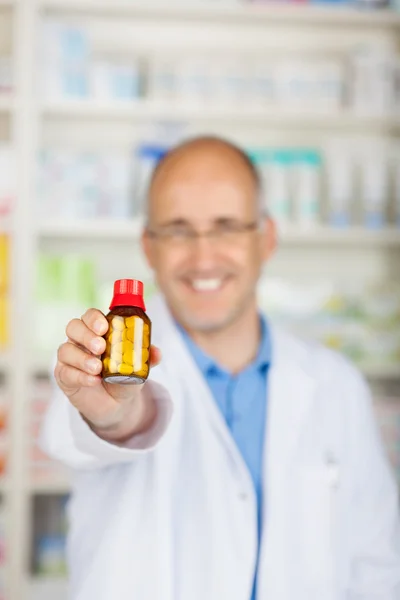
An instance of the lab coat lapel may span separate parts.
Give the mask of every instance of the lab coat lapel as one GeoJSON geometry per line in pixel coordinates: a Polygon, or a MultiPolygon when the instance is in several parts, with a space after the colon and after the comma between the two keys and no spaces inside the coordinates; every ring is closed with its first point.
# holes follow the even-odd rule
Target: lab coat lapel
{"type": "Polygon", "coordinates": [[[239,471],[239,476],[245,480],[249,490],[253,488],[251,477],[244,460],[234,442],[228,427],[220,411],[202,374],[201,374],[178,332],[170,312],[162,296],[155,296],[147,309],[153,320],[154,344],[160,344],[160,348],[167,348],[175,358],[178,368],[171,376],[180,380],[179,389],[184,390],[188,397],[194,397],[193,405],[194,409],[205,415],[215,434],[227,450],[230,461],[231,468],[239,471]],[[201,402],[197,401],[201,397],[201,402]]]}
{"type": "Polygon", "coordinates": [[[302,353],[302,349],[293,338],[271,327],[272,345],[273,353],[272,364],[269,375],[267,423],[266,454],[267,477],[271,476],[277,469],[286,466],[293,455],[301,433],[303,423],[312,405],[314,397],[315,379],[306,369],[303,365],[304,357],[302,353]]]}
{"type": "Polygon", "coordinates": [[[290,574],[287,570],[286,549],[293,533],[288,529],[287,516],[288,502],[296,502],[295,498],[288,498],[287,482],[290,477],[303,427],[314,400],[315,380],[305,366],[303,350],[293,338],[271,327],[272,345],[272,363],[269,374],[268,389],[267,431],[264,458],[264,480],[263,535],[261,547],[258,590],[260,599],[274,598],[274,600],[285,600],[290,598],[290,574]]]}

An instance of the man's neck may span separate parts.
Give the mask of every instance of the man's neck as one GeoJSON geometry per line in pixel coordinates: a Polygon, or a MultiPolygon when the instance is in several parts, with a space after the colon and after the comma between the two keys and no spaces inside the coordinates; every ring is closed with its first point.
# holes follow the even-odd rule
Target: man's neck
{"type": "Polygon", "coordinates": [[[254,360],[257,354],[259,346],[261,334],[260,319],[255,302],[232,323],[226,327],[220,330],[203,332],[199,331],[188,331],[188,333],[196,344],[207,354],[210,356],[222,367],[233,373],[238,373],[254,360]]]}

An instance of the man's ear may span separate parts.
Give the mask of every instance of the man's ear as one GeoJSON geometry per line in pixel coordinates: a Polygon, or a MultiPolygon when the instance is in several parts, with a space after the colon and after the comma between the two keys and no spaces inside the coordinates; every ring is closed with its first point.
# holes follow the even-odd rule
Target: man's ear
{"type": "Polygon", "coordinates": [[[154,266],[154,247],[151,239],[146,228],[142,231],[141,240],[141,244],[142,250],[146,258],[148,265],[152,270],[154,266]]]}

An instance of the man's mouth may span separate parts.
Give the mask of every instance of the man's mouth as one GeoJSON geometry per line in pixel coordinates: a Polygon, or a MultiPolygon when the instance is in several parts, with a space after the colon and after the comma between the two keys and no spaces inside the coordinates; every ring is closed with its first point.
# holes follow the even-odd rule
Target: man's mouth
{"type": "Polygon", "coordinates": [[[187,284],[193,291],[203,293],[210,293],[218,291],[221,289],[228,278],[226,277],[200,278],[194,278],[186,279],[187,284]]]}

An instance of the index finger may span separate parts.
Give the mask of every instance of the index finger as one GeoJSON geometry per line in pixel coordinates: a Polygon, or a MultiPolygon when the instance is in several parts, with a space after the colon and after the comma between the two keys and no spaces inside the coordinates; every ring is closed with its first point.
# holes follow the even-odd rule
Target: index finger
{"type": "Polygon", "coordinates": [[[88,328],[97,335],[101,336],[105,335],[109,328],[109,324],[106,318],[102,312],[98,309],[90,308],[84,314],[81,319],[88,328]]]}

